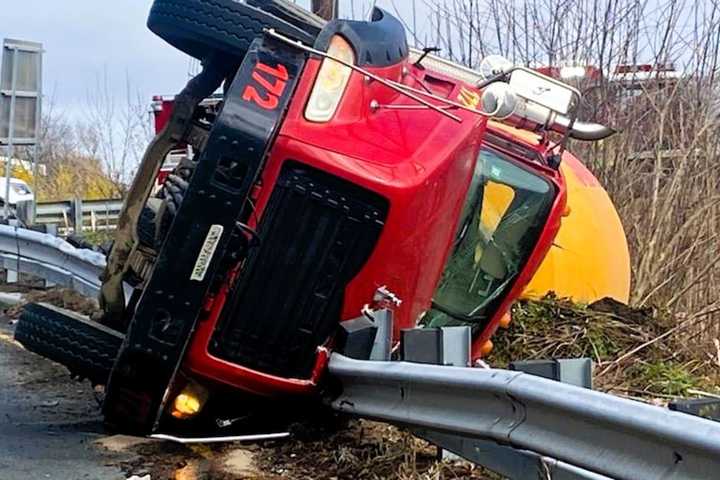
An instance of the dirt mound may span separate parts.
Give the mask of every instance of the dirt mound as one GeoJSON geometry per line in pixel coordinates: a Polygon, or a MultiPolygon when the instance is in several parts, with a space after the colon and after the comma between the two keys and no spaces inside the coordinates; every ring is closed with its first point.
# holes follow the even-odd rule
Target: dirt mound
{"type": "Polygon", "coordinates": [[[360,421],[351,423],[350,428],[329,436],[311,441],[294,441],[282,443],[271,449],[266,449],[255,458],[263,459],[262,467],[264,471],[287,478],[340,479],[367,480],[374,479],[422,479],[426,478],[449,479],[485,479],[500,478],[464,462],[451,463],[438,461],[438,448],[390,426],[368,421],[360,421]]]}
{"type": "Polygon", "coordinates": [[[262,442],[255,444],[205,444],[185,445],[147,440],[139,441],[126,437],[109,437],[97,443],[112,453],[130,453],[130,458],[117,464],[128,475],[150,475],[152,479],[199,480],[263,479],[364,480],[389,479],[412,480],[426,479],[489,480],[502,478],[465,462],[439,462],[437,448],[387,425],[366,421],[353,421],[349,427],[335,433],[326,433],[312,438],[262,442]]]}
{"type": "MultiPolygon", "coordinates": [[[[45,290],[28,290],[24,295],[25,303],[46,303],[85,315],[89,315],[98,309],[98,305],[95,300],[84,296],[72,290],[63,288],[52,288],[45,290]]],[[[5,314],[12,319],[18,318],[23,308],[23,303],[6,310],[5,314]]]]}
{"type": "Polygon", "coordinates": [[[499,331],[494,340],[497,349],[489,359],[494,366],[503,367],[513,360],[591,357],[595,364],[595,378],[596,388],[617,394],[645,399],[685,396],[696,390],[716,392],[719,384],[717,357],[708,355],[689,340],[692,336],[691,321],[654,308],[633,308],[609,298],[587,305],[581,305],[551,295],[540,300],[520,302],[513,308],[511,327],[506,331],[499,331]]]}

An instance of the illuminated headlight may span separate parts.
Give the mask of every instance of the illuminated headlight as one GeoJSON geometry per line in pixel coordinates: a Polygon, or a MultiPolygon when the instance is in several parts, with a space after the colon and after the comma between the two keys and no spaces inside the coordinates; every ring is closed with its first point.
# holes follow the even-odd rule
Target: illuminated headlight
{"type": "MultiPolygon", "coordinates": [[[[305,112],[305,119],[314,122],[328,122],[335,113],[343,96],[351,75],[352,69],[332,59],[325,58],[320,69],[307,106],[305,112]]],[[[349,43],[339,35],[335,35],[331,40],[327,54],[351,64],[355,64],[355,54],[349,43]]]]}
{"type": "Polygon", "coordinates": [[[561,68],[560,69],[560,76],[562,79],[581,78],[586,75],[586,71],[585,67],[579,66],[566,66],[561,68]]]}
{"type": "Polygon", "coordinates": [[[175,398],[172,404],[171,415],[176,418],[183,420],[191,418],[197,415],[203,409],[208,397],[208,391],[203,387],[198,384],[193,382],[184,388],[175,398]]]}

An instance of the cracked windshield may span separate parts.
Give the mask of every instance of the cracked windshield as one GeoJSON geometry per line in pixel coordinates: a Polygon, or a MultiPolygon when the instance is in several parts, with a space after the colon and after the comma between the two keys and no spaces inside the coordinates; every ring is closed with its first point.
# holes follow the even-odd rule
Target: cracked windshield
{"type": "Polygon", "coordinates": [[[486,146],[481,152],[464,205],[455,245],[434,298],[433,308],[427,315],[425,323],[433,327],[468,325],[478,327],[491,317],[493,305],[512,284],[534,247],[544,225],[555,195],[554,189],[546,180],[518,166],[506,156],[486,146]]]}

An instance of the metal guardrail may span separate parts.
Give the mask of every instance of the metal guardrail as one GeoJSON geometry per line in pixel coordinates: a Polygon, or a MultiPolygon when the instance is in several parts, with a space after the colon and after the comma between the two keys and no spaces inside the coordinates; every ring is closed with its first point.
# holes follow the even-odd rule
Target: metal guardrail
{"type": "Polygon", "coordinates": [[[56,225],[62,232],[85,230],[106,230],[115,228],[123,205],[123,199],[111,199],[85,200],[76,199],[67,201],[47,202],[40,202],[35,205],[34,218],[31,204],[18,206],[18,216],[27,224],[56,225]]]}
{"type": "Polygon", "coordinates": [[[0,225],[0,268],[12,271],[32,274],[51,282],[75,290],[84,295],[91,297],[97,297],[101,284],[99,277],[105,266],[105,256],[100,253],[86,249],[78,249],[60,238],[47,234],[6,225],[0,225]]]}
{"type": "Polygon", "coordinates": [[[337,411],[403,426],[470,460],[476,459],[484,445],[507,446],[557,460],[564,475],[548,478],[609,478],[635,480],[704,479],[717,478],[720,471],[720,424],[707,420],[522,373],[501,370],[442,366],[401,362],[377,362],[353,360],[334,353],[329,364],[330,374],[341,382],[344,391],[331,404],[337,411]],[[574,476],[566,475],[575,467],[574,476]]]}

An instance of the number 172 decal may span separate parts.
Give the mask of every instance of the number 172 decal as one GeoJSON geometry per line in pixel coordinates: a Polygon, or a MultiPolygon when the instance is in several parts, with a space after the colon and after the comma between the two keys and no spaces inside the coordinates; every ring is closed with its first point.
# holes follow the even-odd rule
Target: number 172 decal
{"type": "Polygon", "coordinates": [[[264,109],[269,110],[274,110],[278,107],[280,99],[285,91],[289,77],[287,68],[283,65],[279,64],[275,67],[269,66],[259,61],[255,67],[252,74],[252,83],[246,86],[242,97],[245,101],[252,102],[264,109]]]}

